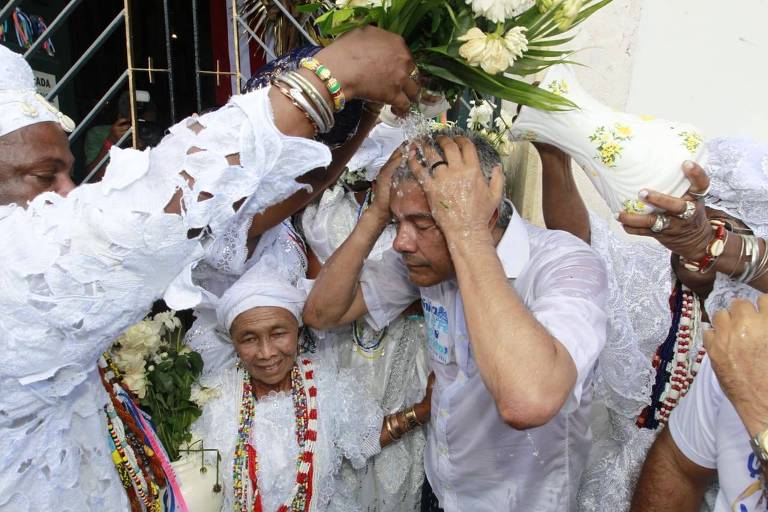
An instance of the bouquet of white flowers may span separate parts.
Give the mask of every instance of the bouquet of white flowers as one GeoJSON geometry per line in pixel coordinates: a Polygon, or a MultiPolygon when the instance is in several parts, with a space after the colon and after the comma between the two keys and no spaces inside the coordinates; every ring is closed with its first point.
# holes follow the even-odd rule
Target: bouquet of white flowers
{"type": "Polygon", "coordinates": [[[524,77],[537,73],[554,64],[567,62],[572,52],[560,48],[573,38],[564,34],[612,0],[338,0],[329,9],[327,1],[299,6],[300,11],[318,14],[324,10],[314,21],[325,37],[335,37],[362,26],[373,25],[401,35],[411,49],[418,67],[428,80],[427,88],[452,97],[465,89],[545,110],[566,110],[576,106],[566,98],[529,84],[511,76],[524,77]]]}
{"type": "Polygon", "coordinates": [[[109,352],[110,357],[120,372],[122,382],[137,398],[142,409],[151,416],[155,430],[171,461],[179,460],[181,446],[187,445],[192,439],[190,429],[193,422],[200,416],[202,406],[213,397],[216,391],[199,386],[198,380],[203,368],[203,360],[199,353],[186,346],[184,342],[184,331],[180,321],[173,312],[165,312],[146,319],[131,327],[115,341],[109,352]]]}

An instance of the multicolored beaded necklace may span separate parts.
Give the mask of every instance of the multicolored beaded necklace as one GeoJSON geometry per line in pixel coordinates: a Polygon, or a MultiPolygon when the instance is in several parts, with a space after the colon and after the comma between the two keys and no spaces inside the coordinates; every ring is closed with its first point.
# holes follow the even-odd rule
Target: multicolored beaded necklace
{"type": "Polygon", "coordinates": [[[636,422],[637,426],[641,428],[655,429],[662,425],[666,424],[672,411],[688,390],[698,372],[705,353],[699,333],[701,322],[701,309],[698,296],[678,281],[670,298],[670,308],[672,312],[672,323],[666,339],[659,347],[653,359],[653,366],[656,370],[656,378],[651,397],[651,404],[642,411],[636,422]]]}
{"type": "Polygon", "coordinates": [[[156,455],[147,442],[142,431],[121,399],[128,396],[122,388],[120,383],[121,375],[116,366],[105,353],[99,361],[99,371],[102,382],[111,400],[103,408],[106,419],[113,462],[123,485],[127,492],[132,511],[137,512],[144,511],[160,512],[162,505],[160,495],[161,487],[165,485],[165,476],[156,455]]]}
{"type": "MultiPolygon", "coordinates": [[[[309,511],[313,490],[313,471],[314,449],[317,436],[317,390],[314,383],[314,371],[311,361],[305,359],[293,366],[291,373],[291,391],[296,421],[296,436],[299,447],[296,482],[292,495],[279,507],[277,512],[305,512],[309,511]]],[[[258,487],[258,457],[255,449],[250,442],[256,401],[250,376],[244,368],[240,367],[243,380],[243,389],[239,420],[238,437],[235,449],[233,465],[233,475],[235,510],[242,512],[263,512],[262,500],[258,487]]]]}

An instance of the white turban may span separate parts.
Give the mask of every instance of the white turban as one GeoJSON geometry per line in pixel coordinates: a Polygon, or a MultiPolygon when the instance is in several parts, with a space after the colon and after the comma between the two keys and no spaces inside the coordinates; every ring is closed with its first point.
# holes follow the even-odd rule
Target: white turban
{"type": "Polygon", "coordinates": [[[302,312],[307,296],[307,291],[278,278],[272,277],[260,267],[254,267],[248,271],[231,287],[222,295],[216,310],[217,318],[219,325],[229,331],[236,317],[246,311],[258,307],[278,307],[288,310],[297,320],[300,326],[302,322],[302,312]]]}
{"type": "Polygon", "coordinates": [[[237,316],[247,310],[258,307],[278,307],[288,310],[302,325],[302,312],[311,282],[305,279],[307,265],[305,251],[302,240],[288,220],[264,233],[254,251],[251,267],[222,295],[217,304],[216,313],[218,324],[228,332],[237,316]]]}
{"type": "Polygon", "coordinates": [[[349,170],[354,171],[365,169],[366,171],[365,175],[366,181],[373,181],[376,177],[381,169],[387,162],[394,151],[405,139],[405,134],[402,128],[389,126],[381,122],[373,129],[355,154],[350,160],[347,166],[349,170]]]}
{"type": "Polygon", "coordinates": [[[72,119],[62,113],[35,90],[35,79],[31,68],[22,56],[0,45],[0,137],[24,127],[41,122],[57,122],[65,132],[73,132],[75,125],[72,119]]]}

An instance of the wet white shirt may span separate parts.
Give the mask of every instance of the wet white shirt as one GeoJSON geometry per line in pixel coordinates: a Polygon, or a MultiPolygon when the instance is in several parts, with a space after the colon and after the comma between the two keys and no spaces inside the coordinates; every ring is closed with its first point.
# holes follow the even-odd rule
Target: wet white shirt
{"type": "MultiPolygon", "coordinates": [[[[399,255],[390,249],[380,262],[367,262],[361,277],[361,284],[371,323],[377,328],[386,324],[415,299],[421,297],[427,325],[430,360],[436,378],[425,458],[425,468],[430,484],[446,512],[519,510],[543,512],[573,510],[581,471],[585,465],[591,437],[589,427],[590,375],[606,337],[606,277],[602,261],[587,245],[565,232],[545,230],[528,225],[516,214],[496,248],[510,283],[539,322],[567,349],[575,364],[578,376],[570,398],[558,415],[544,426],[523,432],[509,427],[501,418],[491,395],[484,384],[473,356],[464,316],[462,298],[455,279],[421,290],[408,281],[408,272],[399,255]]],[[[519,366],[508,370],[526,372],[525,360],[519,366]]],[[[515,318],[509,318],[509,329],[515,329],[515,318]]]]}
{"type": "Polygon", "coordinates": [[[686,457],[699,466],[714,469],[718,471],[719,489],[714,507],[715,512],[751,512],[766,509],[766,504],[757,505],[761,495],[760,486],[755,486],[758,492],[750,493],[748,489],[759,481],[760,466],[751,448],[750,436],[732,404],[721,389],[708,357],[705,357],[699,373],[687,395],[673,411],[669,423],[670,433],[677,446],[686,457]]]}

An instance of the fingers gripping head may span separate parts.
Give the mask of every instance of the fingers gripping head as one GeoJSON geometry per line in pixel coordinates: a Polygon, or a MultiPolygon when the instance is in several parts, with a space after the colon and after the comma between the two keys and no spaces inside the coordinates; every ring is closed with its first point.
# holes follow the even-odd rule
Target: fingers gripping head
{"type": "MultiPolygon", "coordinates": [[[[446,156],[442,148],[438,143],[438,138],[442,136],[455,140],[460,137],[467,139],[474,145],[482,172],[486,180],[490,182],[494,174],[495,169],[502,168],[502,162],[499,154],[487,138],[476,132],[454,127],[433,131],[430,135],[416,142],[424,159],[424,165],[433,173],[439,171],[439,166],[430,169],[428,162],[430,154],[436,154],[440,160],[444,160],[446,156]]],[[[497,224],[499,228],[504,228],[508,225],[513,212],[512,205],[504,191],[500,205],[497,224]]],[[[392,182],[396,184],[407,180],[418,181],[418,178],[407,165],[407,159],[402,158],[399,167],[394,171],[392,182]]],[[[400,147],[397,151],[403,151],[400,147]]]]}

